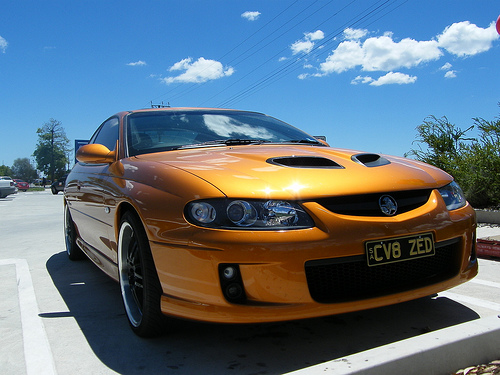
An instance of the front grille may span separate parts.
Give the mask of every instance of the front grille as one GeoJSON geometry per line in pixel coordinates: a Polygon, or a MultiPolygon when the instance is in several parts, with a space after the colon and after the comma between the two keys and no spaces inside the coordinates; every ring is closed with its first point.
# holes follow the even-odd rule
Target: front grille
{"type": "MultiPolygon", "coordinates": [[[[360,216],[385,216],[382,212],[379,204],[379,200],[385,193],[377,193],[375,194],[369,194],[333,197],[326,198],[317,200],[318,203],[330,211],[335,213],[347,215],[360,216]]],[[[417,208],[425,204],[429,199],[432,190],[428,189],[419,190],[392,192],[387,193],[395,199],[398,206],[397,215],[417,208]]]]}
{"type": "Polygon", "coordinates": [[[305,265],[305,269],[310,295],[318,303],[335,303],[359,300],[382,296],[422,287],[449,279],[459,273],[461,252],[460,253],[461,239],[456,240],[436,243],[436,254],[431,257],[421,258],[371,267],[367,265],[366,257],[362,256],[334,259],[308,261],[305,265]]]}

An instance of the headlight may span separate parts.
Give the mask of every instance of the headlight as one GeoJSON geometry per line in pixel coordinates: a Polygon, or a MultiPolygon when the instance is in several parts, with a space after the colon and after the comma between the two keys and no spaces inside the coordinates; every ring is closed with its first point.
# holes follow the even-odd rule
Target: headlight
{"type": "Polygon", "coordinates": [[[299,204],[292,202],[276,200],[243,200],[212,199],[208,200],[191,202],[185,206],[185,216],[190,223],[201,226],[213,228],[233,229],[237,228],[242,229],[266,229],[270,230],[285,229],[296,229],[309,228],[314,226],[314,222],[299,204]]]}
{"type": "Polygon", "coordinates": [[[190,205],[189,209],[189,213],[192,218],[196,221],[200,223],[206,224],[210,223],[214,221],[216,217],[216,212],[213,206],[208,203],[204,202],[198,202],[190,205]]]}
{"type": "Polygon", "coordinates": [[[453,210],[458,209],[466,205],[466,200],[464,195],[459,185],[455,182],[453,182],[439,189],[439,191],[445,203],[448,210],[453,210]]]}

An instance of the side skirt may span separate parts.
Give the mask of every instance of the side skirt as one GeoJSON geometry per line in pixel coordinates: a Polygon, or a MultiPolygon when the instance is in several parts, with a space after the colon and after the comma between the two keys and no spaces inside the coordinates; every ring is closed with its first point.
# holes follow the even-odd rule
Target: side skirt
{"type": "Polygon", "coordinates": [[[118,265],[111,260],[98,250],[87,243],[79,237],[75,240],[77,244],[92,262],[114,280],[118,282],[119,278],[118,273],[118,265]]]}

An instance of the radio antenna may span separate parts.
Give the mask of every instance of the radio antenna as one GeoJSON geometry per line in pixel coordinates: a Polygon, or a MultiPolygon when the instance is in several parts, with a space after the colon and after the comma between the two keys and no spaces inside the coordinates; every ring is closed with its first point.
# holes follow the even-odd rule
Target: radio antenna
{"type": "Polygon", "coordinates": [[[162,100],[161,104],[153,104],[152,100],[150,103],[151,103],[151,108],[170,108],[170,104],[168,101],[167,104],[165,105],[162,100]]]}

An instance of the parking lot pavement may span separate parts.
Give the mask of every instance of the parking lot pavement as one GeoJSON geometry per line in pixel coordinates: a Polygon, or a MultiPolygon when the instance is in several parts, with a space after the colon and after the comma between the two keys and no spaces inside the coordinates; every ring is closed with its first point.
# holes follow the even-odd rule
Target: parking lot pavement
{"type": "MultiPolygon", "coordinates": [[[[373,355],[392,361],[388,347],[394,352],[403,345],[406,349],[438,341],[447,342],[450,337],[475,336],[484,322],[493,321],[500,311],[500,262],[480,259],[480,273],[473,281],[433,297],[372,310],[323,318],[283,323],[244,325],[226,325],[179,321],[173,332],[161,338],[146,340],[136,337],[129,328],[122,308],[118,285],[108,278],[89,261],[70,262],[66,257],[63,238],[63,197],[46,192],[20,193],[0,200],[0,281],[3,288],[0,307],[0,334],[2,338],[0,353],[0,369],[7,374],[142,374],[149,373],[176,374],[280,374],[298,371],[309,374],[323,364],[347,363],[343,359],[356,361],[359,366],[373,355]]],[[[419,374],[417,360],[405,373],[419,374]]],[[[470,363],[455,363],[448,373],[470,363]]]]}

